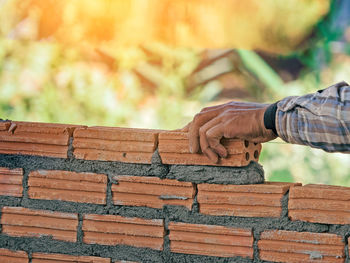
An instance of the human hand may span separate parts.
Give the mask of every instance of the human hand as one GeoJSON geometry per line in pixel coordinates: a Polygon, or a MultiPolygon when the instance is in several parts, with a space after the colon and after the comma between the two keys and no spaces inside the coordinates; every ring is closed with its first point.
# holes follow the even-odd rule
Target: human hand
{"type": "Polygon", "coordinates": [[[235,138],[259,143],[269,141],[274,139],[277,137],[272,130],[265,128],[264,121],[264,113],[269,104],[264,104],[241,102],[232,102],[221,105],[205,108],[194,117],[193,121],[188,124],[183,130],[189,132],[189,145],[191,153],[197,153],[200,149],[212,162],[217,163],[219,156],[223,158],[227,157],[227,151],[220,141],[223,138],[235,138]]]}

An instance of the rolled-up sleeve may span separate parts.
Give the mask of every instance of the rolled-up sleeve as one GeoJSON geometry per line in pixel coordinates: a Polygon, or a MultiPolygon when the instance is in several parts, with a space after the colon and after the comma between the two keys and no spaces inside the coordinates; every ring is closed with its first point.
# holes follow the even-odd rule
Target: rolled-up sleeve
{"type": "Polygon", "coordinates": [[[341,152],[350,153],[350,87],[346,82],[341,82],[315,93],[297,97],[288,97],[282,100],[277,103],[276,118],[276,130],[280,138],[287,142],[297,144],[308,145],[315,148],[319,148],[329,152],[341,152]]]}

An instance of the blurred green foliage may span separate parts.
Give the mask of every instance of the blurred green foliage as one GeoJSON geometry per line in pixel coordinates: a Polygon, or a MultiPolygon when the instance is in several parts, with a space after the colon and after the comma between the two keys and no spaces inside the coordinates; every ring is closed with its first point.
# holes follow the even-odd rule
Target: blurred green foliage
{"type": "MultiPolygon", "coordinates": [[[[223,88],[219,81],[211,81],[191,91],[187,90],[186,79],[196,68],[201,61],[200,50],[181,48],[173,48],[157,43],[149,43],[140,48],[120,45],[116,42],[101,43],[98,47],[90,43],[63,43],[52,40],[37,41],[36,36],[38,21],[35,12],[18,27],[19,18],[16,9],[16,1],[7,1],[6,8],[1,9],[0,18],[0,117],[4,119],[95,125],[139,127],[169,129],[177,129],[187,124],[202,107],[218,103],[215,99],[223,88]]],[[[254,94],[266,94],[253,99],[263,102],[273,102],[286,96],[300,95],[320,89],[339,81],[349,79],[350,73],[349,42],[344,42],[343,52],[333,52],[332,48],[343,34],[331,30],[332,18],[337,9],[333,6],[330,15],[318,24],[315,30],[316,36],[305,48],[288,56],[300,59],[304,66],[297,79],[285,84],[278,74],[255,52],[242,50],[238,51],[244,65],[264,86],[264,90],[258,85],[252,88],[260,91],[254,94]]],[[[296,181],[306,183],[323,183],[350,186],[350,156],[345,154],[331,154],[303,146],[289,145],[279,140],[265,143],[260,162],[264,165],[267,179],[275,181],[296,181]]]]}

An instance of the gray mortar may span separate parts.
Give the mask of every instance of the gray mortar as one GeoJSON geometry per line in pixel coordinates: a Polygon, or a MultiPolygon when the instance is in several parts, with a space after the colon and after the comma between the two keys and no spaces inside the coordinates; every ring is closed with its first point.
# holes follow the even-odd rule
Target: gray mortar
{"type": "Polygon", "coordinates": [[[167,166],[154,165],[148,164],[139,164],[115,162],[97,161],[91,161],[72,159],[51,158],[34,156],[18,155],[0,155],[0,166],[11,168],[25,168],[30,171],[41,169],[56,170],[64,170],[78,172],[87,172],[107,174],[133,175],[138,176],[153,176],[164,177],[167,173],[167,166]]]}
{"type": "Polygon", "coordinates": [[[264,182],[264,171],[261,165],[255,162],[251,162],[248,166],[244,167],[226,167],[204,166],[180,165],[171,165],[169,172],[166,177],[168,179],[175,179],[181,181],[186,181],[196,183],[228,184],[242,185],[243,184],[256,184],[264,182]]]}

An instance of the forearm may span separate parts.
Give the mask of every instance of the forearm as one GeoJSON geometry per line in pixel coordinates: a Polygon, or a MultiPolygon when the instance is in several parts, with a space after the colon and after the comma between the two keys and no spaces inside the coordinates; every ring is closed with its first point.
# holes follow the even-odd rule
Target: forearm
{"type": "Polygon", "coordinates": [[[275,126],[278,136],[287,142],[297,144],[308,145],[315,148],[319,148],[329,152],[350,152],[350,87],[345,83],[339,83],[316,93],[298,97],[288,97],[277,103],[275,118],[275,126]]]}

